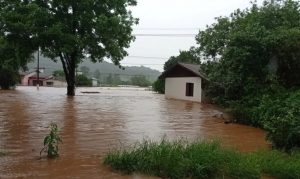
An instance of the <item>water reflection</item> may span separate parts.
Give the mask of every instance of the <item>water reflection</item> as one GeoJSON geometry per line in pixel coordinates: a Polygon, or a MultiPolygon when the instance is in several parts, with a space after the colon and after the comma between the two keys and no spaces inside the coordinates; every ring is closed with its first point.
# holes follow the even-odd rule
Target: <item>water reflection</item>
{"type": "Polygon", "coordinates": [[[101,94],[83,94],[79,92],[91,89],[78,89],[75,98],[68,98],[65,94],[65,89],[53,88],[40,88],[40,92],[33,88],[19,87],[16,91],[0,91],[0,149],[6,149],[12,153],[8,156],[0,158],[0,178],[88,178],[148,178],[140,175],[124,176],[112,172],[101,164],[102,157],[111,149],[123,144],[128,145],[144,138],[159,140],[164,136],[170,139],[184,138],[191,139],[206,138],[204,139],[220,138],[225,145],[234,146],[244,151],[249,151],[269,147],[264,139],[265,133],[259,129],[233,124],[225,125],[223,121],[213,117],[222,111],[213,106],[174,100],[166,100],[163,96],[147,91],[135,89],[110,89],[92,88],[101,94]],[[48,132],[48,127],[51,122],[56,122],[59,126],[63,143],[60,147],[61,157],[55,160],[39,159],[39,152],[42,147],[43,139],[48,132]]]}

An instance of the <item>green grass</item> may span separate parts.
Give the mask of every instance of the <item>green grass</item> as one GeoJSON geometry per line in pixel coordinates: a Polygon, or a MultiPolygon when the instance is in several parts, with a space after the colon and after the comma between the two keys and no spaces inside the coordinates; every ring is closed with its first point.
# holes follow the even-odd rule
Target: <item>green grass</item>
{"type": "Polygon", "coordinates": [[[109,153],[104,160],[104,164],[109,165],[114,169],[128,174],[136,172],[167,178],[246,178],[244,179],[260,178],[264,174],[278,178],[287,178],[300,179],[300,153],[290,155],[274,151],[266,152],[244,153],[231,149],[222,148],[219,142],[212,142],[198,141],[193,143],[189,143],[183,140],[171,142],[163,139],[161,142],[144,141],[136,145],[128,150],[124,149],[114,151],[109,153]]]}
{"type": "Polygon", "coordinates": [[[260,160],[260,164],[262,172],[274,177],[274,178],[285,179],[300,179],[300,152],[296,153],[288,154],[277,151],[271,151],[267,152],[258,152],[251,155],[256,155],[256,157],[260,160]]]}

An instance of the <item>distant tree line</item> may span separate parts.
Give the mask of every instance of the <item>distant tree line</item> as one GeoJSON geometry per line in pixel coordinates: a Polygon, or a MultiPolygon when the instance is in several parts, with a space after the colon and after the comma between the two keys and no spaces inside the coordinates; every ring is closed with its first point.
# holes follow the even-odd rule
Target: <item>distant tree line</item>
{"type": "MultiPolygon", "coordinates": [[[[77,70],[76,81],[76,86],[92,86],[92,78],[98,79],[97,80],[99,85],[106,86],[130,85],[136,86],[145,87],[151,86],[151,82],[143,75],[133,75],[125,79],[121,79],[122,76],[119,74],[101,74],[99,70],[97,70],[92,74],[91,75],[90,70],[87,66],[82,66],[77,70]]],[[[57,70],[53,72],[54,76],[63,78],[65,74],[62,70],[57,70]]]]}

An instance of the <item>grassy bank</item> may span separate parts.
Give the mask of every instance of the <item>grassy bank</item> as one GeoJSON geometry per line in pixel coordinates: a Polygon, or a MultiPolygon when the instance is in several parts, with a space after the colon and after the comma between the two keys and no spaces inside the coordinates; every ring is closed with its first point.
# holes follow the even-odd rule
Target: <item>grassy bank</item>
{"type": "Polygon", "coordinates": [[[172,142],[164,140],[158,143],[147,141],[137,144],[129,150],[124,149],[111,152],[107,155],[104,161],[104,164],[109,165],[114,169],[130,174],[134,172],[138,172],[150,175],[166,178],[250,178],[260,178],[263,174],[278,178],[291,179],[300,178],[300,154],[292,154],[290,155],[276,151],[248,153],[241,153],[232,149],[228,149],[222,148],[218,142],[210,142],[198,141],[193,143],[189,143],[183,140],[172,142]]]}

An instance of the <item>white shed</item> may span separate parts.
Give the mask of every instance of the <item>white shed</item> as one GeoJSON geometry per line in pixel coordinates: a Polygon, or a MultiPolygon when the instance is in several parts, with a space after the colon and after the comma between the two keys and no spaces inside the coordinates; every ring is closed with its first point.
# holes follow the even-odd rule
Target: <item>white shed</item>
{"type": "Polygon", "coordinates": [[[93,87],[97,87],[98,85],[98,79],[94,78],[92,78],[92,85],[93,87]]]}
{"type": "Polygon", "coordinates": [[[163,73],[160,77],[160,79],[165,79],[165,97],[171,99],[177,99],[197,102],[201,102],[202,100],[202,85],[203,79],[206,79],[204,75],[200,72],[200,65],[182,63],[178,63],[163,73]]]}

